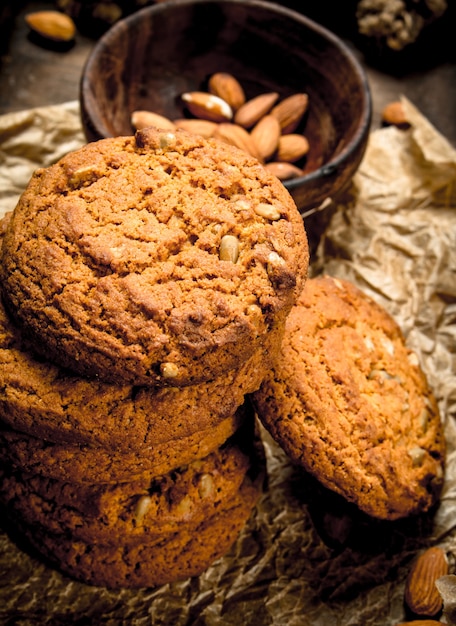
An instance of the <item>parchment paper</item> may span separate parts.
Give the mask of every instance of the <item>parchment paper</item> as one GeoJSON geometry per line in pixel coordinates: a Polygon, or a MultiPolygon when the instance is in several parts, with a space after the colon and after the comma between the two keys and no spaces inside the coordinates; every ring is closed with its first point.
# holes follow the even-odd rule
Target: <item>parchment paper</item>
{"type": "MultiPolygon", "coordinates": [[[[302,471],[292,467],[279,447],[262,431],[267,455],[269,482],[264,496],[232,550],[198,578],[154,589],[110,591],[81,584],[64,577],[13,541],[6,531],[0,530],[0,624],[33,625],[118,625],[226,626],[391,625],[405,620],[403,590],[411,559],[425,546],[439,544],[448,552],[451,574],[455,574],[456,548],[456,243],[456,151],[407,100],[403,100],[413,127],[407,132],[389,128],[372,131],[365,158],[349,189],[337,201],[336,211],[313,260],[311,274],[325,272],[352,280],[389,310],[401,326],[411,347],[416,351],[438,399],[448,445],[446,483],[440,506],[424,517],[391,523],[370,520],[333,494],[328,493],[302,471]]],[[[49,164],[84,143],[76,101],[62,105],[0,116],[0,214],[12,209],[35,168],[49,164]]],[[[442,586],[454,591],[455,577],[450,575],[442,586]]]]}

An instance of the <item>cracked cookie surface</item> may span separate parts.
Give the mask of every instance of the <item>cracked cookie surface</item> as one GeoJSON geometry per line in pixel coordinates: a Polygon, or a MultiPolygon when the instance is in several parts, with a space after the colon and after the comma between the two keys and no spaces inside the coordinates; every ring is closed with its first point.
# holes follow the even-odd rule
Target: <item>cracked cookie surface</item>
{"type": "Polygon", "coordinates": [[[213,562],[227,553],[235,542],[252,513],[261,492],[259,485],[246,477],[236,493],[222,503],[213,514],[194,526],[180,528],[179,533],[171,533],[164,536],[161,541],[154,540],[141,542],[130,545],[93,543],[74,539],[65,534],[49,533],[25,526],[20,520],[15,522],[16,526],[38,553],[47,558],[52,565],[62,572],[84,583],[113,589],[147,587],[162,585],[202,574],[213,562]]]}
{"type": "Polygon", "coordinates": [[[27,476],[24,481],[7,469],[1,498],[8,501],[7,512],[9,521],[28,542],[57,569],[84,583],[112,588],[154,586],[176,581],[200,574],[214,561],[228,551],[245,525],[263,491],[265,476],[265,458],[261,442],[250,434],[245,445],[245,433],[240,433],[211,455],[167,475],[126,484],[80,486],[27,476]]]}
{"type": "Polygon", "coordinates": [[[181,388],[171,387],[138,387],[130,385],[117,385],[76,375],[46,360],[36,356],[18,328],[7,315],[0,298],[0,366],[2,373],[2,382],[0,386],[0,422],[16,431],[59,444],[99,446],[117,452],[147,451],[151,446],[162,447],[173,441],[197,441],[199,431],[203,437],[205,432],[231,417],[244,400],[245,395],[256,390],[264,377],[273,354],[278,350],[283,328],[269,334],[263,345],[238,368],[232,369],[213,380],[181,388]]]}
{"type": "Polygon", "coordinates": [[[325,276],[309,279],[287,320],[281,355],[259,390],[252,395],[260,419],[276,440],[294,461],[316,477],[327,487],[340,494],[371,516],[386,519],[396,519],[428,510],[438,499],[443,483],[445,444],[437,403],[415,354],[407,348],[400,328],[386,311],[350,282],[325,276]]]}
{"type": "Polygon", "coordinates": [[[104,447],[79,444],[57,444],[10,429],[0,428],[0,456],[4,462],[23,471],[62,481],[90,484],[98,482],[111,483],[130,481],[146,476],[156,476],[170,471],[182,465],[204,457],[219,447],[241,427],[250,417],[241,405],[233,415],[206,429],[185,437],[178,438],[171,442],[152,444],[138,451],[118,451],[104,447]]]}
{"type": "Polygon", "coordinates": [[[147,542],[160,542],[167,535],[180,532],[182,528],[194,528],[207,518],[213,515],[220,506],[236,494],[248,474],[255,481],[259,474],[264,474],[264,462],[260,444],[250,437],[245,441],[245,433],[238,432],[219,448],[207,456],[156,477],[145,476],[138,480],[111,484],[99,483],[88,484],[59,481],[20,471],[4,466],[0,471],[0,501],[7,507],[8,515],[16,517],[29,526],[52,534],[71,535],[72,539],[99,544],[112,545],[121,542],[124,546],[147,542]]]}
{"type": "Polygon", "coordinates": [[[282,323],[303,286],[307,274],[308,258],[307,240],[302,219],[288,191],[255,160],[229,145],[199,138],[181,131],[169,133],[148,129],[130,137],[120,137],[92,143],[68,155],[49,168],[37,170],[14,211],[6,231],[2,249],[1,276],[6,302],[38,351],[75,372],[111,382],[144,385],[184,386],[212,379],[249,359],[268,333],[282,323]]]}

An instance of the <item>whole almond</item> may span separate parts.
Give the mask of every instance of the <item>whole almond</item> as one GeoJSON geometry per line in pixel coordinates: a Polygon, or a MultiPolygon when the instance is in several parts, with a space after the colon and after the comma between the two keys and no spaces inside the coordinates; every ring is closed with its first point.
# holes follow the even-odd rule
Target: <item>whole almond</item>
{"type": "Polygon", "coordinates": [[[220,123],[212,136],[217,139],[241,149],[245,152],[256,158],[262,163],[262,158],[257,148],[257,147],[250,134],[246,129],[236,124],[230,123],[220,123]]]}
{"type": "Polygon", "coordinates": [[[402,102],[398,101],[394,101],[385,106],[382,111],[382,120],[384,124],[389,125],[393,125],[403,129],[410,127],[410,124],[406,116],[404,108],[402,102]]]}
{"type": "Polygon", "coordinates": [[[224,122],[229,121],[233,118],[233,113],[229,104],[221,98],[215,95],[204,92],[197,91],[193,92],[187,92],[182,94],[182,99],[185,103],[189,111],[197,118],[218,122],[224,122]]]}
{"type": "Polygon", "coordinates": [[[50,10],[31,12],[24,17],[27,24],[31,29],[42,37],[58,42],[68,42],[74,39],[76,31],[75,24],[71,17],[58,11],[50,10]]]}
{"type": "Polygon", "coordinates": [[[252,138],[255,143],[260,154],[265,161],[271,157],[278,148],[281,131],[278,119],[270,115],[264,115],[256,124],[250,132],[252,138]]]}
{"type": "Polygon", "coordinates": [[[263,166],[269,172],[276,176],[279,180],[283,181],[292,179],[303,175],[303,171],[299,168],[293,164],[288,162],[284,162],[270,161],[263,166]]]}
{"type": "Polygon", "coordinates": [[[418,615],[428,616],[432,617],[439,613],[443,605],[443,600],[435,584],[437,579],[448,573],[448,563],[445,552],[439,547],[435,546],[427,549],[416,558],[412,565],[405,585],[404,598],[407,605],[412,612],[418,615]]]}
{"type": "Polygon", "coordinates": [[[175,124],[166,117],[156,113],[144,110],[133,111],[131,118],[131,124],[135,130],[141,130],[147,127],[153,126],[161,130],[175,130],[175,124]]]}
{"type": "Polygon", "coordinates": [[[277,161],[286,161],[292,163],[296,162],[308,153],[309,149],[309,142],[302,134],[289,133],[281,136],[278,143],[277,154],[277,161]]]}
{"type": "Polygon", "coordinates": [[[235,112],[234,119],[235,123],[247,129],[249,129],[255,125],[260,119],[268,113],[277,101],[279,97],[279,94],[275,92],[269,92],[267,93],[261,94],[247,101],[235,112]]]}
{"type": "Polygon", "coordinates": [[[189,132],[203,137],[208,138],[212,137],[218,125],[217,123],[209,120],[180,118],[173,121],[176,127],[176,128],[180,128],[189,132]]]}
{"type": "Polygon", "coordinates": [[[225,100],[231,107],[234,112],[245,103],[246,97],[242,86],[235,77],[228,73],[223,72],[219,72],[212,75],[209,80],[208,83],[209,92],[225,100]]]}
{"type": "Polygon", "coordinates": [[[283,134],[294,132],[298,126],[308,108],[308,103],[309,99],[307,94],[303,93],[298,93],[287,97],[281,101],[271,110],[271,114],[275,116],[279,121],[283,134]]]}

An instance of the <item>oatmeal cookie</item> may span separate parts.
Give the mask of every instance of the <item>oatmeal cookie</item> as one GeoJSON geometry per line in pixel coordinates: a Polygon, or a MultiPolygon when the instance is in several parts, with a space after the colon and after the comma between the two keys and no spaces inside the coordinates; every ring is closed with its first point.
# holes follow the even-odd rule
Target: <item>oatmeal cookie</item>
{"type": "Polygon", "coordinates": [[[266,172],[256,160],[236,148],[179,131],[169,133],[150,128],[137,132],[135,137],[119,137],[92,142],[62,158],[57,164],[35,172],[15,209],[6,230],[0,261],[0,276],[6,304],[35,347],[44,356],[77,373],[118,384],[184,386],[210,380],[248,360],[263,343],[266,336],[284,320],[306,281],[308,265],[308,244],[302,219],[289,193],[277,179],[266,172]]]}
{"type": "Polygon", "coordinates": [[[407,348],[400,328],[386,311],[350,282],[324,276],[308,280],[305,288],[287,320],[281,356],[252,399],[262,422],[291,458],[320,480],[322,484],[343,496],[371,516],[391,520],[427,511],[437,500],[443,484],[445,444],[437,403],[415,354],[407,348]]]}

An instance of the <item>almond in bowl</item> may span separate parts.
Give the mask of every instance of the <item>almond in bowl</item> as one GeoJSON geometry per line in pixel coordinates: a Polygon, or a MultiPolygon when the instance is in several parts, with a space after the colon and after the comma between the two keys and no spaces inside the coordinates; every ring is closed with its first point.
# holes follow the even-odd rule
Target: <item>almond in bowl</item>
{"type": "Polygon", "coordinates": [[[203,92],[228,103],[230,110],[220,109],[223,119],[215,121],[239,124],[251,133],[258,122],[268,113],[277,117],[283,131],[304,134],[310,147],[303,162],[282,164],[278,157],[267,157],[260,151],[263,160],[280,164],[269,167],[281,172],[281,179],[304,216],[311,246],[315,246],[329,218],[328,209],[317,211],[321,205],[337,195],[350,181],[364,154],[371,122],[371,96],[365,72],[349,48],[333,33],[299,13],[283,6],[255,0],[175,0],[146,7],[115,24],[97,41],[83,69],[80,87],[81,115],[86,138],[91,141],[106,137],[132,134],[131,116],[134,111],[150,111],[174,121],[183,119],[210,122],[194,115],[196,103],[182,100],[182,95],[203,92]],[[217,25],[213,39],[208,38],[208,24],[217,25]],[[297,114],[298,107],[308,107],[305,113],[297,114]]]}

